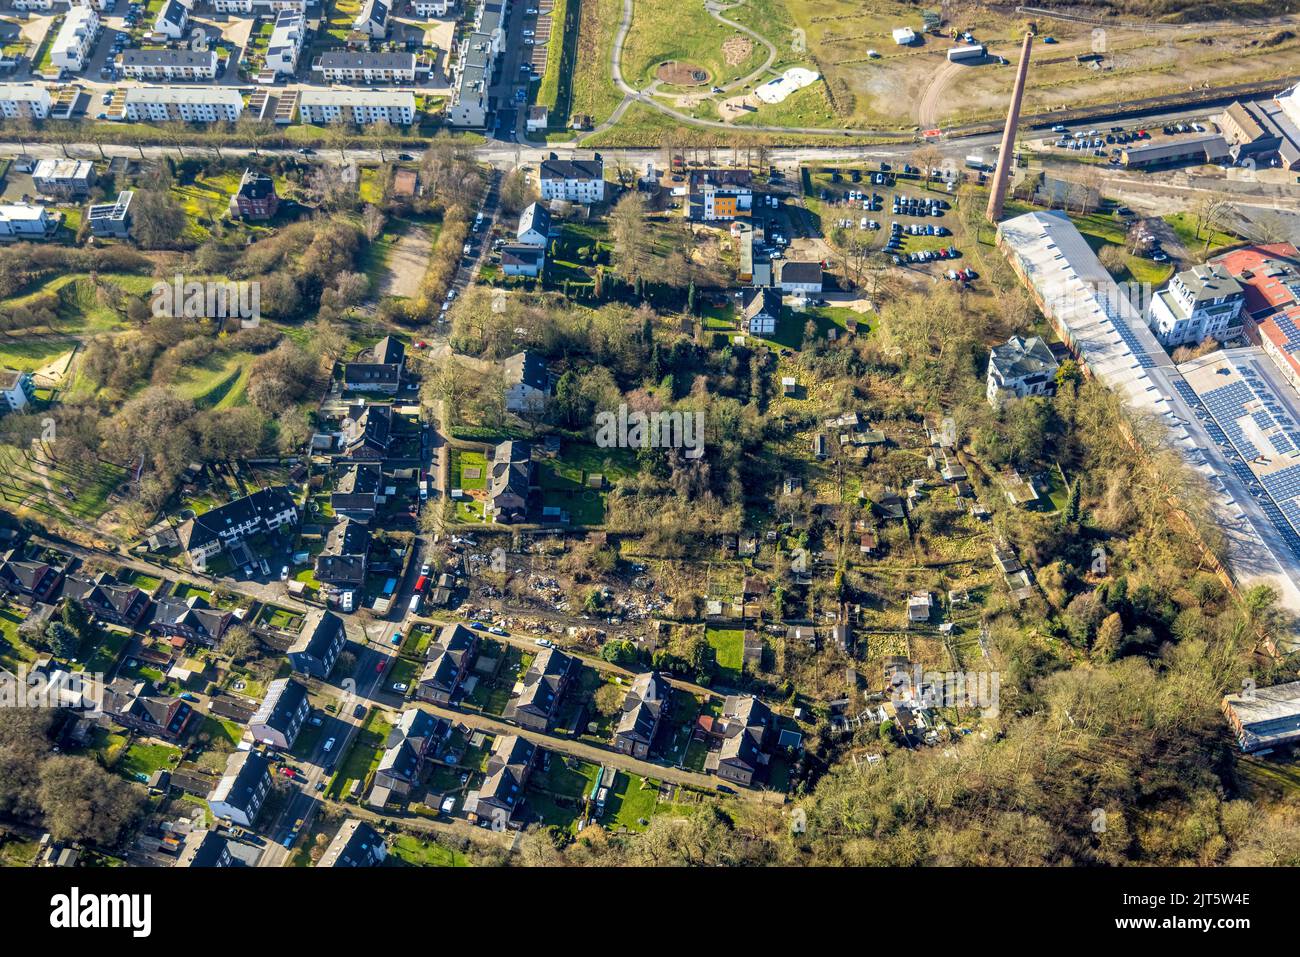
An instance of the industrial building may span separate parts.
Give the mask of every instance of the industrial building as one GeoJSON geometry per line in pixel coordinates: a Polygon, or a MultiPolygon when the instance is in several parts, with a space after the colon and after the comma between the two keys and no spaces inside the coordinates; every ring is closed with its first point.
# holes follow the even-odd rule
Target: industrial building
{"type": "MultiPolygon", "coordinates": [[[[1281,609],[1300,616],[1300,428],[1296,406],[1300,397],[1287,385],[1263,351],[1254,347],[1222,351],[1176,366],[1136,308],[1103,267],[1093,250],[1064,213],[1035,211],[999,223],[998,243],[1044,314],[1087,372],[1118,395],[1130,413],[1159,421],[1168,428],[1170,444],[1204,480],[1210,509],[1223,540],[1222,555],[1230,578],[1242,589],[1265,583],[1276,591],[1281,609]]],[[[1275,638],[1281,651],[1300,647],[1294,634],[1275,638]]]]}

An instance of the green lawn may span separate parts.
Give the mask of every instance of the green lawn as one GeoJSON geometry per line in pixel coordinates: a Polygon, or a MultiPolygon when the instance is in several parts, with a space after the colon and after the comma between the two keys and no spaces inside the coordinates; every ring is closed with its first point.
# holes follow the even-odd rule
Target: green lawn
{"type": "Polygon", "coordinates": [[[658,804],[658,782],[647,780],[644,787],[642,778],[621,771],[616,778],[614,787],[607,799],[602,823],[617,829],[642,830],[646,826],[641,820],[649,821],[656,811],[658,804]]]}
{"type": "Polygon", "coordinates": [[[714,650],[719,678],[733,682],[740,678],[743,664],[744,631],[740,629],[724,629],[706,628],[705,635],[707,643],[714,650]]]}
{"type": "Polygon", "coordinates": [[[468,491],[486,489],[488,465],[485,453],[467,450],[452,450],[451,475],[453,486],[468,491]],[[466,467],[478,470],[477,477],[467,477],[463,474],[466,467]]]}
{"type": "Polygon", "coordinates": [[[389,842],[389,854],[385,864],[396,866],[435,867],[470,867],[469,859],[463,854],[428,840],[403,833],[389,842]]]}
{"type": "Polygon", "coordinates": [[[117,764],[116,769],[127,776],[140,780],[146,780],[157,770],[172,769],[180,762],[181,750],[166,744],[133,742],[117,764]]]}

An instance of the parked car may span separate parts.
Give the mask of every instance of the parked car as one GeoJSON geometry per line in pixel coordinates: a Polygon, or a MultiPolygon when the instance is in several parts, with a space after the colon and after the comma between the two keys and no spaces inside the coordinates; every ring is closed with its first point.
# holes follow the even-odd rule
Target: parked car
{"type": "Polygon", "coordinates": [[[337,738],[331,737],[327,739],[323,746],[323,750],[328,753],[328,752],[332,751],[337,738]]]}

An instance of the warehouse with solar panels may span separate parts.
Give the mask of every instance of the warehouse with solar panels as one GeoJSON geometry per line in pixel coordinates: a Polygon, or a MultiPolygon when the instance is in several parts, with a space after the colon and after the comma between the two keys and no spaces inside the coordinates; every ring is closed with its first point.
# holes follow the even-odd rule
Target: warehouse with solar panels
{"type": "MultiPolygon", "coordinates": [[[[1082,235],[1062,212],[1027,213],[998,224],[998,243],[1046,317],[1089,374],[1118,394],[1131,413],[1161,421],[1168,429],[1171,443],[1206,481],[1215,520],[1223,536],[1228,572],[1242,589],[1265,583],[1277,591],[1279,606],[1300,619],[1300,423],[1300,397],[1259,347],[1222,350],[1177,366],[1160,345],[1139,310],[1106,271],[1082,235]]],[[[1279,651],[1300,649],[1300,636],[1278,636],[1279,651]]]]}

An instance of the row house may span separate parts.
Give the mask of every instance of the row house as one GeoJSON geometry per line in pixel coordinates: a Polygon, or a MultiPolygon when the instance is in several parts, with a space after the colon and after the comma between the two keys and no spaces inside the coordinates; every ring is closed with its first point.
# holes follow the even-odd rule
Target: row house
{"type": "Polygon", "coordinates": [[[155,122],[179,121],[196,123],[233,122],[238,121],[243,109],[243,100],[238,90],[227,87],[204,88],[193,87],[143,86],[128,88],[125,95],[125,115],[128,120],[155,122]]]}
{"type": "MultiPolygon", "coordinates": [[[[312,62],[312,69],[320,81],[331,83],[415,83],[420,62],[414,53],[383,51],[379,52],[355,51],[336,49],[324,52],[312,62]]],[[[427,75],[428,69],[426,63],[423,72],[427,75]]]]}
{"type": "Polygon", "coordinates": [[[218,56],[215,50],[157,49],[129,49],[119,55],[119,67],[124,75],[133,79],[145,81],[188,81],[213,79],[216,75],[218,64],[218,56]]]}
{"type": "Polygon", "coordinates": [[[177,534],[181,548],[186,552],[192,567],[199,571],[205,570],[207,560],[224,550],[254,535],[273,531],[287,524],[297,524],[298,510],[287,488],[276,486],[263,489],[187,520],[178,527],[177,534]]]}
{"type": "Polygon", "coordinates": [[[107,685],[104,692],[103,710],[119,725],[144,735],[171,740],[179,739],[193,716],[194,712],[189,703],[177,697],[158,694],[150,682],[122,677],[115,680],[107,685]]]}
{"type": "Polygon", "coordinates": [[[522,680],[522,687],[507,705],[504,716],[527,729],[540,732],[549,732],[555,723],[563,696],[578,666],[574,658],[556,649],[547,647],[536,656],[522,680]]]}
{"type": "Polygon", "coordinates": [[[458,692],[478,651],[479,635],[460,623],[445,625],[428,652],[428,662],[420,676],[415,692],[417,699],[441,705],[451,704],[458,692]]]}
{"type": "Polygon", "coordinates": [[[21,118],[43,119],[48,117],[52,101],[48,88],[42,85],[18,84],[0,84],[0,117],[9,118],[21,118]]]}
{"type": "Polygon", "coordinates": [[[133,585],[119,583],[110,575],[102,573],[92,578],[70,574],[64,581],[63,595],[65,599],[80,602],[93,617],[100,621],[135,629],[151,606],[151,599],[144,591],[133,585]]]}
{"type": "Polygon", "coordinates": [[[363,126],[381,122],[404,126],[414,123],[416,115],[415,95],[409,91],[307,89],[300,92],[298,105],[300,120],[305,123],[333,123],[340,122],[363,126]]]}

